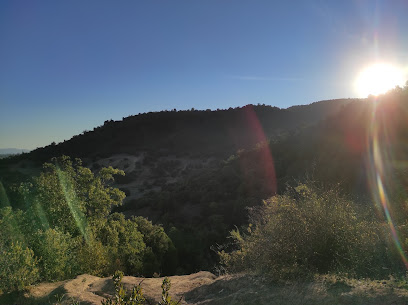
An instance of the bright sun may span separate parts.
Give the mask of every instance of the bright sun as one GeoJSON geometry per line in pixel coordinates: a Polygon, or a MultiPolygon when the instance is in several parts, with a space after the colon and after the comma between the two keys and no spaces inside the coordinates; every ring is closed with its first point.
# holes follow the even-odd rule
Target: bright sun
{"type": "Polygon", "coordinates": [[[384,93],[398,85],[399,86],[403,86],[405,81],[404,78],[404,74],[402,70],[394,66],[387,64],[374,64],[364,69],[359,75],[355,83],[356,89],[360,97],[366,97],[371,94],[372,95],[378,95],[384,93]]]}

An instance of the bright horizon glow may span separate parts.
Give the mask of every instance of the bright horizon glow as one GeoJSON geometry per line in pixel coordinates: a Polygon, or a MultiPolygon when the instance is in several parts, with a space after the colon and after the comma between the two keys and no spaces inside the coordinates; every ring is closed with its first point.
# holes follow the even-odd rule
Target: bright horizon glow
{"type": "Polygon", "coordinates": [[[395,88],[397,86],[403,86],[405,82],[405,79],[403,70],[395,66],[389,64],[383,63],[379,63],[367,67],[360,73],[357,79],[355,84],[357,93],[361,97],[367,97],[368,95],[372,95],[377,96],[377,95],[385,93],[391,89],[395,88]]]}

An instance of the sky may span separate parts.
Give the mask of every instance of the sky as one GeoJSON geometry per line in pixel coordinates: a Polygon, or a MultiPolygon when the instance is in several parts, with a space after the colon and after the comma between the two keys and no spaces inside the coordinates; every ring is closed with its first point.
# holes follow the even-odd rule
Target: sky
{"type": "Polygon", "coordinates": [[[13,147],[32,149],[68,139],[77,134],[103,124],[105,120],[119,120],[130,115],[152,111],[176,109],[222,109],[260,103],[282,108],[329,99],[358,97],[354,80],[363,68],[376,62],[387,62],[408,69],[408,1],[384,1],[341,1],[203,0],[170,1],[148,0],[128,1],[78,0],[62,1],[2,0],[0,4],[0,149],[13,147]]]}

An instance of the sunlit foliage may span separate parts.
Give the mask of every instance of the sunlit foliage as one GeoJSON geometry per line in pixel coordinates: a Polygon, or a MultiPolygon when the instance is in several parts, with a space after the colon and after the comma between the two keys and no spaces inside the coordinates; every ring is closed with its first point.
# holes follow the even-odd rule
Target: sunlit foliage
{"type": "Polygon", "coordinates": [[[27,208],[23,210],[14,210],[10,207],[0,208],[0,250],[1,254],[0,289],[7,291],[21,288],[38,280],[51,281],[65,279],[81,273],[104,275],[120,270],[128,274],[141,275],[147,270],[149,274],[162,272],[164,263],[163,257],[174,247],[162,228],[142,218],[125,219],[123,214],[111,213],[112,207],[121,205],[125,196],[123,192],[110,185],[115,175],[124,175],[123,171],[111,168],[102,168],[96,175],[87,168],[83,167],[80,160],[72,162],[70,158],[63,156],[45,164],[43,172],[30,183],[21,184],[19,190],[27,208]],[[147,264],[146,257],[153,258],[153,264],[147,264]]]}
{"type": "Polygon", "coordinates": [[[8,246],[0,246],[0,292],[4,291],[21,290],[26,286],[31,284],[39,279],[39,270],[37,265],[37,261],[32,250],[27,247],[22,246],[21,242],[13,242],[8,246]]]}

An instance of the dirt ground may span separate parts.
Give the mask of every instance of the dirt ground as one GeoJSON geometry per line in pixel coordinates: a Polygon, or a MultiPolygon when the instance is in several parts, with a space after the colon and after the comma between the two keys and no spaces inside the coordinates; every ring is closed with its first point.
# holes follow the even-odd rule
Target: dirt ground
{"type": "MultiPolygon", "coordinates": [[[[170,294],[174,300],[181,300],[180,304],[210,305],[233,304],[249,304],[253,305],[274,304],[307,305],[322,304],[326,305],[339,304],[408,305],[408,284],[391,279],[384,281],[362,280],[344,280],[332,277],[320,277],[308,282],[275,283],[261,277],[242,274],[217,277],[209,272],[202,271],[197,273],[183,276],[170,276],[171,284],[170,294]]],[[[111,278],[101,278],[84,274],[72,280],[52,283],[42,283],[28,288],[26,292],[18,294],[0,296],[0,304],[4,305],[31,304],[55,304],[58,299],[62,300],[61,304],[71,304],[75,301],[82,305],[100,305],[103,299],[112,295],[114,290],[111,278]]],[[[149,304],[158,304],[161,296],[161,285],[163,278],[142,278],[125,276],[122,281],[126,289],[130,290],[135,285],[140,283],[149,304]]]]}

